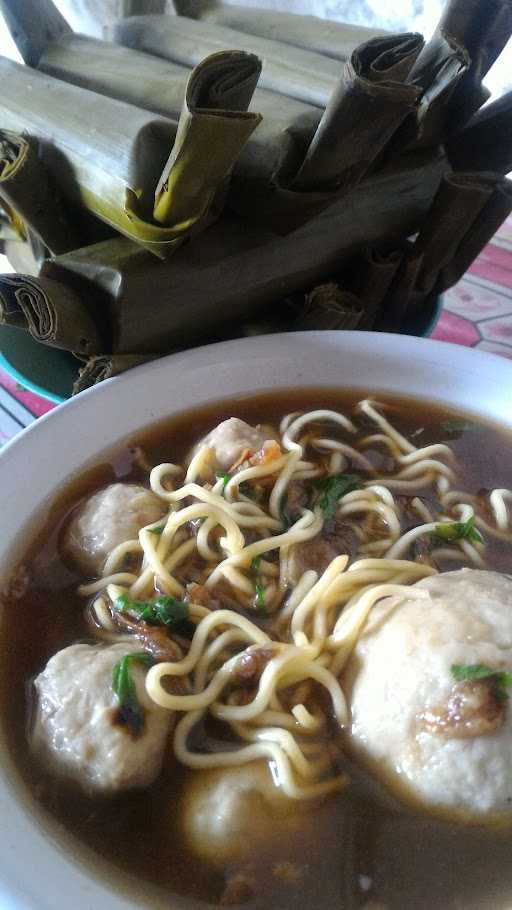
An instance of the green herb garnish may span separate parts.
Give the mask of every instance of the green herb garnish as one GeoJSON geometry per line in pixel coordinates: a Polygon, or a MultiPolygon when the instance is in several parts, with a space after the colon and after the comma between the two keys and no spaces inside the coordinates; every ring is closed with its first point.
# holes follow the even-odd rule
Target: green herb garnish
{"type": "Polygon", "coordinates": [[[232,476],[228,473],[217,473],[216,476],[218,480],[222,480],[222,491],[223,493],[232,476]]]}
{"type": "Polygon", "coordinates": [[[251,563],[250,568],[251,573],[255,575],[259,575],[261,559],[261,556],[258,556],[253,559],[251,563]]]}
{"type": "Polygon", "coordinates": [[[325,477],[313,481],[314,488],[320,492],[316,502],[322,511],[326,521],[333,518],[335,516],[339,500],[348,493],[362,488],[361,479],[356,475],[343,474],[325,477]]]}
{"type": "Polygon", "coordinates": [[[165,525],[161,525],[154,528],[148,528],[147,530],[152,534],[160,536],[163,532],[165,528],[165,525]]]}
{"type": "Polygon", "coordinates": [[[435,530],[431,532],[432,536],[449,543],[459,540],[467,540],[471,542],[483,542],[483,537],[475,526],[475,517],[471,516],[466,522],[460,522],[440,523],[435,526],[435,530]]]}
{"type": "Polygon", "coordinates": [[[130,614],[138,620],[157,626],[165,626],[171,632],[189,638],[193,636],[196,627],[189,619],[189,605],[171,596],[161,596],[152,601],[133,601],[124,593],[114,603],[114,611],[130,614]]]}
{"type": "Polygon", "coordinates": [[[257,582],[255,586],[256,596],[256,604],[259,610],[266,612],[265,593],[265,588],[261,583],[257,582]]]}
{"type": "Polygon", "coordinates": [[[144,652],[136,652],[124,656],[114,665],[112,673],[112,689],[118,700],[121,721],[128,726],[134,735],[139,735],[144,725],[144,710],[138,701],[135,683],[130,672],[130,663],[134,662],[139,663],[149,668],[153,663],[152,657],[144,652]]]}
{"type": "Polygon", "coordinates": [[[451,665],[451,673],[456,681],[470,681],[484,679],[491,679],[493,683],[492,693],[498,701],[507,701],[509,696],[506,688],[512,686],[512,673],[508,673],[504,671],[497,671],[483,664],[476,664],[474,665],[451,665]]]}

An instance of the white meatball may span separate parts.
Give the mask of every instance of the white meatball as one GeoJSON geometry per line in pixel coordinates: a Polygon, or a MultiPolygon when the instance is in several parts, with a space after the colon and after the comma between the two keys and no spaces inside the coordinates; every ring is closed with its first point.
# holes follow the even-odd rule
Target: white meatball
{"type": "Polygon", "coordinates": [[[355,749],[383,779],[405,797],[439,812],[479,820],[512,812],[512,720],[510,704],[497,698],[494,681],[457,682],[451,668],[455,665],[484,665],[496,671],[512,670],[512,577],[492,572],[464,569],[423,579],[415,587],[428,591],[428,600],[388,598],[375,607],[348,666],[345,678],[352,710],[351,736],[355,749]]]}
{"type": "Polygon", "coordinates": [[[232,417],[222,422],[202,439],[194,449],[194,455],[200,448],[207,447],[213,450],[215,457],[215,468],[227,470],[238,460],[246,449],[252,454],[261,449],[268,436],[259,429],[251,426],[238,418],[232,417]]]}
{"type": "Polygon", "coordinates": [[[77,782],[87,791],[107,794],[148,786],[160,773],[164,751],[170,730],[171,715],[154,704],[145,691],[145,669],[134,661],[129,663],[129,671],[135,684],[139,704],[143,710],[143,728],[136,736],[119,718],[119,704],[112,688],[112,673],[114,665],[125,655],[138,650],[135,646],[125,643],[106,647],[78,644],[66,648],[51,658],[43,672],[36,678],[37,706],[31,741],[32,747],[52,769],[77,782]]]}
{"type": "Polygon", "coordinates": [[[83,571],[91,575],[101,573],[106,558],[113,547],[132,539],[137,539],[139,530],[144,526],[159,520],[167,511],[166,504],[152,492],[139,485],[115,483],[95,493],[81,504],[73,514],[65,532],[62,548],[63,554],[83,571]]]}
{"type": "Polygon", "coordinates": [[[246,855],[254,855],[254,851],[274,837],[279,838],[303,827],[305,813],[314,809],[310,800],[291,800],[275,785],[266,762],[257,762],[231,768],[192,772],[182,793],[181,816],[185,837],[190,847],[200,856],[221,862],[233,858],[242,858],[246,855]]]}

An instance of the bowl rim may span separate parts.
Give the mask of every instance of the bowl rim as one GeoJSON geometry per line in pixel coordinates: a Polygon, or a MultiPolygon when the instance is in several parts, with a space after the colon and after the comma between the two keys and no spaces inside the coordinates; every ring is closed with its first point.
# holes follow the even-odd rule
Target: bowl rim
{"type": "MultiPolygon", "coordinates": [[[[495,355],[438,341],[381,333],[352,332],[307,332],[246,338],[207,346],[171,355],[109,380],[58,406],[19,434],[0,451],[0,467],[11,482],[0,487],[0,513],[12,533],[10,541],[0,539],[0,576],[20,551],[22,530],[36,512],[40,524],[60,483],[66,484],[73,473],[101,458],[102,452],[168,414],[176,414],[204,404],[273,388],[344,386],[348,388],[394,393],[445,404],[512,428],[512,363],[495,355]],[[24,482],[36,465],[40,471],[36,491],[24,482]]],[[[5,834],[0,843],[0,905],[7,910],[69,910],[71,894],[73,910],[87,910],[100,906],[106,910],[135,910],[141,903],[109,889],[102,879],[92,879],[88,869],[69,852],[62,852],[38,821],[29,803],[8,777],[13,768],[5,751],[0,766],[0,806],[5,834]],[[28,849],[32,875],[25,874],[28,849]],[[18,856],[20,842],[26,847],[23,859],[18,856]]],[[[184,898],[176,898],[176,909],[183,910],[200,906],[184,898]]]]}

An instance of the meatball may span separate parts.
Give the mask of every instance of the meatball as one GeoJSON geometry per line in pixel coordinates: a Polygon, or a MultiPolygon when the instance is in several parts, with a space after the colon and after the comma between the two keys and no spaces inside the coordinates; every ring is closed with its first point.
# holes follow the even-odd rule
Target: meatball
{"type": "Polygon", "coordinates": [[[206,446],[213,450],[215,457],[215,469],[228,470],[247,450],[250,455],[261,449],[268,436],[259,429],[251,426],[238,418],[232,417],[222,422],[202,439],[195,448],[193,454],[197,453],[199,449],[206,446]]]}
{"type": "Polygon", "coordinates": [[[429,592],[426,600],[387,598],[374,608],[346,670],[345,685],[352,711],[351,738],[355,751],[401,795],[435,811],[469,820],[485,820],[512,812],[512,719],[509,704],[495,677],[461,680],[453,667],[483,666],[493,673],[512,669],[512,577],[489,571],[464,569],[425,578],[413,586],[429,592]]]}
{"type": "Polygon", "coordinates": [[[51,769],[80,784],[85,791],[92,793],[111,794],[134,788],[146,787],[154,781],[160,772],[172,718],[171,714],[155,705],[145,691],[145,669],[134,661],[129,663],[129,671],[135,684],[138,702],[141,709],[142,726],[135,730],[121,720],[118,700],[112,689],[112,675],[115,664],[126,655],[138,650],[135,646],[125,643],[106,647],[79,644],[68,647],[54,655],[35,681],[37,704],[30,745],[51,769]]]}
{"type": "Polygon", "coordinates": [[[182,820],[186,839],[190,847],[200,856],[221,862],[226,860],[249,857],[272,838],[280,838],[292,832],[303,828],[305,814],[310,812],[310,817],[314,817],[314,808],[310,800],[289,800],[274,783],[267,764],[262,761],[231,768],[203,771],[189,775],[187,784],[182,795],[182,806],[178,813],[182,820]]]}
{"type": "Polygon", "coordinates": [[[167,511],[167,505],[152,492],[139,485],[132,484],[114,483],[97,492],[80,504],[73,513],[64,533],[61,548],[64,558],[73,565],[89,575],[97,575],[101,573],[105,561],[109,553],[114,547],[131,539],[136,539],[141,528],[162,518],[167,511]]]}

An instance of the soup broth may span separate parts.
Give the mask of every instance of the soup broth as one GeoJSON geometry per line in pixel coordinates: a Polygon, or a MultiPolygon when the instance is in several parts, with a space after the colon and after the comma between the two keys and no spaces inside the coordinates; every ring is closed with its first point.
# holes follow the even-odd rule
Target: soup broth
{"type": "MultiPolygon", "coordinates": [[[[192,447],[222,420],[234,416],[250,423],[278,426],[284,415],[328,408],[351,416],[362,395],[331,389],[308,389],[268,394],[216,404],[166,420],[128,441],[58,494],[48,524],[28,547],[23,562],[30,580],[21,597],[6,594],[1,626],[0,708],[5,737],[21,782],[59,840],[118,888],[126,888],[144,906],[178,908],[181,894],[211,906],[222,904],[319,910],[407,908],[504,908],[512,904],[511,833],[507,825],[473,825],[437,818],[377,781],[351,750],[349,738],[341,736],[330,714],[322,745],[329,755],[333,774],[348,774],[348,785],[305,808],[299,825],[278,836],[271,813],[268,817],[268,836],[219,862],[195,852],[184,836],[182,818],[187,809],[184,795],[191,778],[202,773],[177,763],[170,736],[161,774],[149,788],[94,798],[50,771],[27,745],[34,712],[34,680],[55,652],[77,642],[95,642],[84,614],[89,599],[77,594],[77,587],[89,579],[63,562],[61,543],[71,512],[86,496],[114,481],[149,484],[144,460],[152,466],[164,462],[183,464],[192,447]]],[[[490,489],[512,489],[511,436],[498,428],[429,404],[377,394],[375,398],[393,427],[417,448],[446,442],[456,459],[456,489],[470,493],[487,522],[491,520],[487,502],[490,489]]],[[[220,722],[207,721],[194,730],[193,745],[201,753],[222,750],[233,738],[220,722]]],[[[512,548],[505,536],[486,536],[485,568],[510,573],[512,548]]],[[[434,485],[392,492],[403,498],[404,530],[425,520],[405,517],[411,500],[418,496],[426,512],[440,510],[434,485]]],[[[394,471],[392,451],[377,440],[361,449],[380,479],[394,471]]],[[[360,438],[381,432],[363,412],[353,417],[360,438]]],[[[437,569],[447,571],[471,564],[462,552],[458,562],[440,554],[437,569]]],[[[365,480],[365,469],[347,458],[341,473],[365,480]]],[[[262,628],[271,627],[276,618],[249,611],[248,616],[262,628]]],[[[418,547],[402,559],[432,560],[432,545],[427,553],[418,547]]],[[[330,439],[347,440],[342,428],[329,424],[330,439]]],[[[319,418],[314,425],[326,434],[327,422],[319,418]]],[[[329,712],[328,699],[319,694],[319,704],[329,712]]],[[[370,537],[379,540],[378,519],[370,537]]],[[[375,521],[355,514],[354,521],[375,521]]],[[[332,453],[321,453],[325,464],[332,453]]]]}

